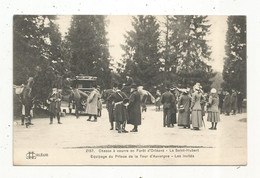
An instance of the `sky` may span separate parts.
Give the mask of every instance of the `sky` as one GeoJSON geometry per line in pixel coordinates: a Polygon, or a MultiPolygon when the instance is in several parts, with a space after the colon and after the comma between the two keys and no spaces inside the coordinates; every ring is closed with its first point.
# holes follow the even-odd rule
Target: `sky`
{"type": "MultiPolygon", "coordinates": [[[[210,34],[208,34],[207,38],[209,46],[211,46],[211,50],[212,52],[211,56],[212,60],[208,63],[213,67],[214,71],[222,72],[223,68],[225,53],[225,42],[227,27],[227,16],[208,16],[209,24],[211,24],[210,30],[210,34]]],[[[113,15],[107,16],[108,24],[106,30],[108,33],[107,37],[109,40],[109,49],[111,57],[114,59],[114,63],[120,61],[121,57],[124,52],[121,48],[121,44],[125,43],[124,35],[128,31],[133,30],[131,22],[132,16],[126,16],[113,15]]],[[[70,25],[71,16],[67,15],[65,16],[58,16],[57,23],[63,36],[67,32],[70,25]]],[[[163,16],[155,16],[159,21],[163,21],[163,16]]]]}

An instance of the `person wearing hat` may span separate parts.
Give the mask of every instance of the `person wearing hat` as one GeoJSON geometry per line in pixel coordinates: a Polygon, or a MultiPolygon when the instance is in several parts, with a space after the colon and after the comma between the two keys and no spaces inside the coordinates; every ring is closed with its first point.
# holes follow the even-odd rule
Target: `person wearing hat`
{"type": "Polygon", "coordinates": [[[170,92],[170,88],[168,87],[166,87],[166,89],[167,91],[163,93],[161,98],[161,102],[163,105],[163,126],[164,128],[167,124],[167,127],[170,127],[173,122],[172,121],[173,106],[175,103],[174,95],[170,92]]]}
{"type": "Polygon", "coordinates": [[[91,121],[92,115],[94,118],[93,122],[97,122],[98,106],[97,108],[98,104],[99,92],[98,93],[97,86],[95,85],[93,86],[94,88],[91,92],[87,99],[87,103],[86,112],[89,116],[89,119],[88,117],[87,121],[91,121]]]}
{"type": "Polygon", "coordinates": [[[130,73],[127,73],[126,78],[126,82],[125,86],[131,86],[134,82],[132,77],[130,77],[130,73]]]}
{"type": "Polygon", "coordinates": [[[128,114],[129,112],[129,119],[127,123],[130,124],[134,125],[134,128],[129,132],[138,132],[138,126],[141,125],[141,101],[139,92],[137,90],[137,85],[133,83],[131,86],[131,93],[129,99],[128,114]]]}
{"type": "Polygon", "coordinates": [[[120,88],[122,92],[123,91],[129,98],[130,94],[131,86],[134,82],[132,77],[130,77],[130,73],[127,73],[126,76],[126,83],[123,84],[122,88],[120,88]]]}
{"type": "Polygon", "coordinates": [[[115,103],[114,108],[114,112],[113,110],[114,114],[116,123],[117,123],[118,133],[127,133],[129,132],[125,130],[125,126],[128,119],[129,120],[128,112],[127,111],[127,107],[129,104],[129,99],[127,98],[123,99],[125,100],[115,103]]]}
{"type": "Polygon", "coordinates": [[[208,129],[215,130],[217,129],[217,124],[220,120],[220,116],[218,108],[219,102],[219,97],[217,93],[217,90],[214,88],[212,88],[210,92],[209,100],[207,104],[208,108],[208,114],[207,121],[211,122],[212,126],[208,129]]]}
{"type": "Polygon", "coordinates": [[[62,96],[61,95],[57,90],[57,88],[53,88],[51,93],[50,93],[48,97],[47,102],[49,105],[50,120],[50,124],[53,124],[53,118],[57,117],[58,124],[63,124],[60,121],[61,104],[61,100],[62,96]]]}
{"type": "Polygon", "coordinates": [[[185,128],[190,128],[190,111],[191,101],[191,97],[189,95],[189,91],[186,89],[185,89],[180,97],[178,104],[178,112],[179,110],[178,117],[178,126],[183,126],[185,128]]]}
{"type": "MultiPolygon", "coordinates": [[[[118,84],[116,82],[113,87],[113,91],[110,95],[107,100],[108,103],[107,106],[109,114],[109,119],[111,127],[110,130],[113,130],[114,128],[115,116],[113,110],[114,112],[113,108],[114,110],[115,103],[123,101],[123,99],[127,98],[127,95],[118,88],[118,84]]],[[[117,126],[116,129],[117,130],[118,130],[117,126]]]]}
{"type": "Polygon", "coordinates": [[[201,90],[199,86],[197,85],[195,85],[193,89],[194,89],[194,93],[192,94],[191,111],[192,109],[191,116],[191,123],[194,131],[195,130],[199,130],[200,127],[202,127],[203,114],[202,113],[201,100],[204,100],[204,98],[201,92],[201,90]]]}

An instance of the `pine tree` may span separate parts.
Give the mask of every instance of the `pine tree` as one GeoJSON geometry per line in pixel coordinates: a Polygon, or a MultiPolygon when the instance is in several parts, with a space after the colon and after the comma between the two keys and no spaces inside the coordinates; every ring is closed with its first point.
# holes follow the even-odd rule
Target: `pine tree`
{"type": "Polygon", "coordinates": [[[211,83],[210,79],[215,75],[211,67],[207,63],[210,59],[210,55],[211,53],[210,48],[207,43],[206,37],[209,32],[210,25],[206,24],[208,23],[207,16],[197,16],[191,15],[189,16],[174,16],[168,17],[169,23],[169,36],[168,59],[166,59],[166,72],[172,73],[176,77],[172,78],[173,82],[180,85],[180,87],[189,87],[193,86],[196,82],[200,82],[205,90],[209,90],[211,83]]]}
{"type": "Polygon", "coordinates": [[[242,93],[246,93],[246,60],[246,17],[244,16],[229,16],[227,21],[228,25],[228,30],[226,36],[226,44],[225,48],[226,52],[226,56],[224,64],[223,75],[224,82],[223,87],[227,90],[234,89],[244,92],[242,93]]]}
{"type": "Polygon", "coordinates": [[[105,16],[84,16],[78,15],[80,16],[73,16],[72,19],[71,26],[69,30],[67,38],[70,44],[71,52],[71,57],[70,61],[71,67],[71,72],[75,75],[82,74],[96,76],[98,77],[98,83],[103,87],[110,87],[111,72],[109,66],[110,68],[110,57],[108,47],[108,41],[106,37],[107,31],[106,33],[105,27],[106,25],[105,16]]]}
{"type": "Polygon", "coordinates": [[[134,80],[137,84],[141,84],[149,88],[158,85],[158,76],[160,72],[161,63],[160,58],[161,58],[159,37],[160,37],[159,24],[154,16],[139,16],[137,17],[133,17],[133,21],[132,23],[134,30],[128,32],[125,36],[126,42],[125,40],[126,45],[121,45],[125,53],[123,56],[125,67],[124,73],[130,73],[134,80]]]}
{"type": "Polygon", "coordinates": [[[58,62],[60,57],[61,51],[60,52],[61,35],[59,32],[58,27],[54,24],[55,16],[32,16],[30,15],[22,16],[14,16],[14,49],[14,84],[20,84],[25,83],[29,76],[34,77],[34,83],[33,87],[32,94],[35,98],[43,102],[45,102],[48,95],[55,82],[58,71],[63,71],[61,68],[58,70],[59,66],[58,62]],[[51,61],[56,61],[54,63],[51,61]]]}
{"type": "Polygon", "coordinates": [[[14,84],[18,84],[25,83],[29,76],[33,76],[34,75],[35,67],[41,63],[43,59],[41,55],[43,50],[42,49],[43,46],[45,46],[44,39],[42,33],[42,29],[40,24],[39,26],[40,20],[38,16],[14,16],[14,28],[13,33],[14,45],[13,49],[14,55],[13,62],[14,60],[14,84]]]}

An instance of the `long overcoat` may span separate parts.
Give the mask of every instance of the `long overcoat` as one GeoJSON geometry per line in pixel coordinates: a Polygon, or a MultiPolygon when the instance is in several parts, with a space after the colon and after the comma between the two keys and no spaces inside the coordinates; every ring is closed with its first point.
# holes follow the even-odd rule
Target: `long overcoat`
{"type": "Polygon", "coordinates": [[[232,92],[231,99],[231,109],[233,110],[237,110],[237,94],[235,91],[233,94],[232,92]]]}
{"type": "Polygon", "coordinates": [[[190,111],[191,101],[191,97],[187,94],[185,95],[181,95],[181,96],[178,103],[178,108],[180,108],[181,104],[184,108],[184,112],[179,112],[178,117],[178,126],[189,126],[190,124],[190,111]]]}
{"type": "Polygon", "coordinates": [[[127,95],[123,92],[119,90],[115,91],[112,92],[114,93],[111,93],[107,100],[107,107],[109,115],[109,120],[110,122],[114,122],[115,120],[114,112],[113,111],[115,103],[123,101],[124,98],[127,98],[127,95]]]}
{"type": "Polygon", "coordinates": [[[114,107],[114,112],[113,110],[114,114],[116,123],[117,122],[124,122],[128,120],[129,120],[128,112],[126,106],[124,106],[122,101],[117,103],[116,103],[114,107]]]}
{"type": "Polygon", "coordinates": [[[223,106],[223,108],[226,113],[230,113],[231,111],[231,96],[228,94],[227,93],[224,99],[223,106]]]}
{"type": "Polygon", "coordinates": [[[98,102],[99,93],[95,88],[90,94],[87,99],[87,106],[86,110],[87,114],[92,115],[97,115],[98,113],[97,114],[98,109],[97,106],[98,106],[97,102],[98,102]]]}
{"type": "Polygon", "coordinates": [[[175,108],[173,108],[173,103],[175,103],[175,99],[173,94],[171,92],[167,91],[166,92],[162,94],[161,101],[162,105],[163,103],[163,108],[168,108],[172,111],[170,112],[174,112],[175,109],[175,113],[176,111],[176,105],[175,108]]]}
{"type": "Polygon", "coordinates": [[[129,100],[130,100],[128,108],[129,117],[128,124],[137,125],[141,125],[141,106],[140,95],[138,91],[136,90],[134,90],[131,94],[129,100]]]}

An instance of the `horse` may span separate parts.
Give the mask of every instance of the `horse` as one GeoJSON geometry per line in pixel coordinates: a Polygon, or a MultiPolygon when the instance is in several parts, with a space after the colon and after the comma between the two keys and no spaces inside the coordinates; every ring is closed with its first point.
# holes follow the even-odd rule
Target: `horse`
{"type": "Polygon", "coordinates": [[[148,99],[150,99],[151,103],[155,103],[155,99],[152,94],[148,91],[143,89],[142,87],[138,87],[138,89],[137,89],[140,95],[142,110],[142,112],[146,112],[147,110],[146,104],[148,99]]]}
{"type": "Polygon", "coordinates": [[[32,94],[31,96],[32,90],[32,86],[34,81],[33,77],[29,77],[27,84],[25,85],[21,94],[22,111],[22,125],[24,125],[24,120],[26,120],[25,126],[26,124],[26,128],[28,128],[29,125],[34,125],[31,123],[32,115],[33,99],[32,94]]]}
{"type": "Polygon", "coordinates": [[[75,88],[71,90],[69,106],[70,112],[71,113],[72,108],[76,108],[75,109],[76,118],[79,118],[79,111],[85,111],[86,107],[86,103],[88,96],[88,94],[76,88],[75,88]]]}

